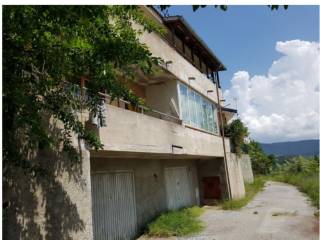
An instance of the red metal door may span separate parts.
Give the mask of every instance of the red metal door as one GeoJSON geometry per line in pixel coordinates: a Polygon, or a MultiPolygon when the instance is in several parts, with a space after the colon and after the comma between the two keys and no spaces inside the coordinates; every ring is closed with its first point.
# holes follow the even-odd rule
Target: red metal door
{"type": "Polygon", "coordinates": [[[203,180],[204,198],[205,199],[220,199],[221,197],[220,184],[220,180],[219,176],[213,176],[209,177],[204,177],[203,180]]]}

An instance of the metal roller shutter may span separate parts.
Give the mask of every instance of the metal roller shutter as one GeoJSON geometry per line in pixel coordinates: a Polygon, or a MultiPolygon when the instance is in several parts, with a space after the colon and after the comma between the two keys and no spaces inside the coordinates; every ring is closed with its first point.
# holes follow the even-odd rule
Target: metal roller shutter
{"type": "Polygon", "coordinates": [[[165,168],[165,181],[166,185],[167,203],[168,209],[172,210],[174,209],[178,209],[184,207],[191,206],[193,201],[192,200],[192,191],[190,175],[187,167],[174,167],[170,168],[165,168]]]}
{"type": "Polygon", "coordinates": [[[137,233],[136,209],[134,187],[134,178],[132,172],[104,172],[102,173],[93,173],[91,178],[92,188],[93,227],[94,240],[122,240],[133,239],[137,233]]]}

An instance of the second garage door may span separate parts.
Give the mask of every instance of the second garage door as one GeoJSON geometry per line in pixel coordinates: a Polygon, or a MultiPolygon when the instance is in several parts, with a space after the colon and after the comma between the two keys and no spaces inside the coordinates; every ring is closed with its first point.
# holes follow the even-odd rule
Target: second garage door
{"type": "Polygon", "coordinates": [[[165,168],[165,181],[166,185],[167,203],[168,209],[172,210],[173,209],[178,209],[184,207],[186,207],[192,205],[193,201],[192,200],[192,187],[191,180],[188,168],[186,167],[172,167],[168,168],[165,168]]]}

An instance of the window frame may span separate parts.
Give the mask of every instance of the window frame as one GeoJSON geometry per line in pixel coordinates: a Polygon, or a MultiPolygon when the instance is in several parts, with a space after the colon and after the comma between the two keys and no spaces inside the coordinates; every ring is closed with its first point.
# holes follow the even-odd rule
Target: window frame
{"type": "Polygon", "coordinates": [[[217,109],[218,109],[217,104],[187,85],[181,82],[177,82],[179,109],[180,118],[185,125],[194,129],[197,129],[201,131],[215,135],[220,136],[219,131],[219,120],[217,114],[218,114],[217,109]],[[187,101],[183,102],[182,97],[183,99],[181,88],[183,87],[187,89],[186,93],[187,101]],[[187,110],[188,119],[184,120],[183,112],[186,110],[182,108],[186,106],[187,110]],[[192,92],[193,101],[190,100],[189,92],[192,92]],[[200,97],[201,107],[199,110],[198,99],[200,97]],[[190,112],[195,109],[194,116],[190,112]],[[201,111],[201,117],[198,116],[201,111]],[[212,119],[210,121],[210,115],[211,115],[212,119]],[[195,117],[195,123],[193,118],[193,117],[195,117]]]}

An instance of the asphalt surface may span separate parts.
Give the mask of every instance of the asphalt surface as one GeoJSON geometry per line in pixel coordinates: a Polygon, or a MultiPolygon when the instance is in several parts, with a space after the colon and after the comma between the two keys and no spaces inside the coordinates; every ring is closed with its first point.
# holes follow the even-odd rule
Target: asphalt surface
{"type": "Polygon", "coordinates": [[[219,210],[212,207],[205,207],[205,211],[201,218],[206,226],[203,232],[197,235],[181,238],[172,237],[168,239],[191,240],[319,240],[319,220],[314,216],[315,208],[311,206],[306,196],[298,191],[296,187],[287,184],[275,182],[267,182],[264,190],[258,194],[248,205],[240,210],[233,211],[227,210],[219,210]]]}

